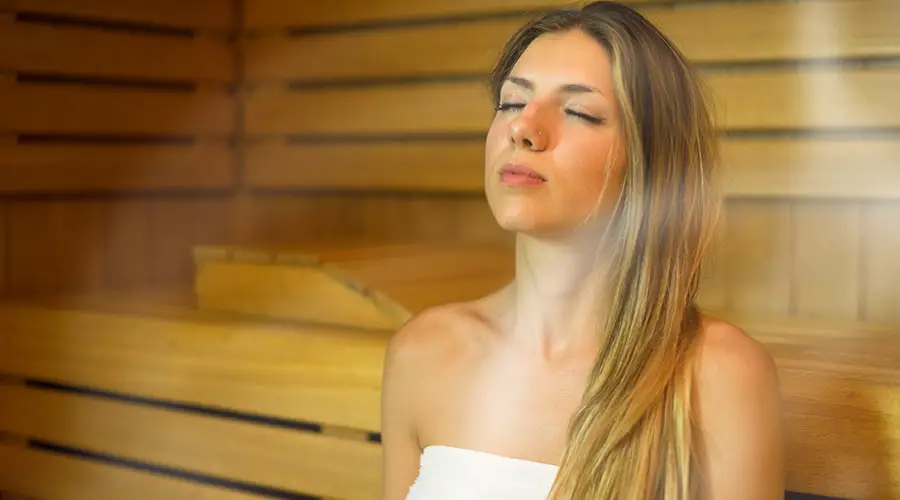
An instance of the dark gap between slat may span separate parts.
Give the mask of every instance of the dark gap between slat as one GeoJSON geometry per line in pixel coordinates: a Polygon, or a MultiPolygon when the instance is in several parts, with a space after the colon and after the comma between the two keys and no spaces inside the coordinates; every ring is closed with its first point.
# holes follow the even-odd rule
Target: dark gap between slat
{"type": "Polygon", "coordinates": [[[89,396],[117,401],[135,403],[151,407],[180,411],[275,427],[306,432],[322,433],[322,426],[315,423],[305,422],[229,409],[195,404],[175,402],[125,394],[84,387],[75,386],[48,381],[28,379],[25,386],[43,389],[89,396]]]}
{"type": "Polygon", "coordinates": [[[851,127],[846,128],[812,129],[732,129],[720,131],[720,138],[749,139],[782,139],[787,140],[802,139],[847,140],[900,139],[900,127],[851,127]]]}
{"type": "MultiPolygon", "coordinates": [[[[521,19],[523,23],[544,12],[555,9],[549,5],[543,8],[508,10],[510,9],[446,15],[361,21],[313,26],[287,26],[284,31],[290,36],[296,37],[321,34],[331,34],[395,28],[441,25],[447,25],[478,21],[513,19],[521,19]]],[[[721,3],[734,3],[734,0],[694,0],[689,2],[682,0],[668,0],[640,6],[637,10],[642,11],[649,10],[682,9],[702,5],[721,3]]],[[[251,34],[264,30],[250,30],[251,34]]],[[[563,4],[562,8],[568,7],[563,4]]]]}
{"type": "Polygon", "coordinates": [[[787,491],[785,495],[785,500],[851,500],[842,498],[832,497],[817,495],[806,493],[792,492],[794,491],[787,491]]]}
{"type": "Polygon", "coordinates": [[[188,147],[197,144],[197,138],[190,136],[152,136],[130,135],[108,135],[100,134],[96,135],[78,134],[36,134],[30,133],[18,135],[17,143],[21,145],[45,144],[52,145],[176,145],[188,147]]]}
{"type": "MultiPolygon", "coordinates": [[[[806,69],[832,68],[841,70],[856,69],[891,68],[900,67],[900,55],[896,56],[884,56],[840,58],[792,59],[712,62],[694,63],[697,70],[711,74],[725,74],[771,70],[786,71],[802,71],[806,69]]],[[[486,73],[444,73],[428,75],[417,75],[413,74],[377,77],[320,79],[309,80],[295,79],[288,79],[284,82],[288,90],[300,92],[310,90],[375,87],[408,84],[483,82],[487,92],[490,75],[486,73]]]]}
{"type": "Polygon", "coordinates": [[[108,464],[140,471],[152,473],[206,485],[254,494],[269,498],[287,500],[321,500],[321,497],[312,496],[286,490],[202,474],[159,465],[154,465],[101,453],[60,445],[40,440],[29,440],[29,446],[36,449],[108,464]]]}
{"type": "Polygon", "coordinates": [[[41,85],[47,84],[58,85],[73,85],[103,87],[109,87],[152,90],[182,92],[195,92],[199,86],[194,82],[188,81],[171,81],[147,79],[128,77],[115,77],[35,72],[18,72],[16,76],[16,82],[41,85]]]}
{"type": "Polygon", "coordinates": [[[287,79],[286,86],[289,90],[295,91],[361,87],[382,86],[409,84],[484,82],[486,92],[488,89],[489,75],[480,73],[456,73],[452,74],[422,75],[403,75],[387,77],[355,79],[302,80],[287,79]]]}
{"type": "Polygon", "coordinates": [[[455,142],[484,141],[486,133],[472,133],[468,132],[454,133],[424,133],[410,132],[408,133],[356,134],[287,134],[282,137],[287,145],[293,145],[333,143],[335,144],[350,143],[419,142],[430,142],[434,141],[455,142]]]}
{"type": "Polygon", "coordinates": [[[189,196],[194,201],[203,199],[218,200],[234,194],[234,188],[167,188],[145,188],[100,190],[96,189],[72,190],[54,190],[50,189],[42,190],[0,192],[0,196],[6,201],[88,201],[100,199],[107,200],[133,200],[137,197],[149,200],[182,200],[189,196]]]}
{"type": "Polygon", "coordinates": [[[73,15],[46,13],[27,10],[16,12],[15,21],[25,23],[87,28],[165,36],[184,37],[189,38],[195,36],[196,30],[189,28],[179,27],[150,22],[115,20],[73,15]]]}

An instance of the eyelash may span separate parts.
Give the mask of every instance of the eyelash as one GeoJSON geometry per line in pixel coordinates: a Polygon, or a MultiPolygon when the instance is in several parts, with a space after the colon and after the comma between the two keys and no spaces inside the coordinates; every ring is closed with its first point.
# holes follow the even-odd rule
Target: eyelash
{"type": "MultiPolygon", "coordinates": [[[[594,117],[586,114],[568,110],[566,110],[568,114],[584,120],[592,124],[601,124],[605,121],[601,118],[594,117]]],[[[495,107],[495,110],[500,112],[512,109],[521,109],[525,105],[521,103],[501,103],[495,107]]]]}

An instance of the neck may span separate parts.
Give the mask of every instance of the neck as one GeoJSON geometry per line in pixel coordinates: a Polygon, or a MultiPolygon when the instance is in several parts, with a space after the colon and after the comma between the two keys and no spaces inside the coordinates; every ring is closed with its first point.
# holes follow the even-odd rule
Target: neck
{"type": "Polygon", "coordinates": [[[566,358],[596,352],[602,311],[600,307],[606,294],[603,277],[607,268],[606,256],[599,253],[599,241],[595,238],[578,241],[545,240],[519,234],[516,243],[516,278],[512,290],[514,294],[514,314],[511,327],[514,340],[522,342],[544,359],[566,358]]]}

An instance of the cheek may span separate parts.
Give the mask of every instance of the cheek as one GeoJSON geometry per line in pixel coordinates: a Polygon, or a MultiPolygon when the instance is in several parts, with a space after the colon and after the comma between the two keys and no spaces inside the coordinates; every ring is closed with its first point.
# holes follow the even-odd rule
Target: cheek
{"type": "Polygon", "coordinates": [[[507,137],[506,133],[507,125],[504,120],[498,118],[493,121],[488,129],[485,141],[485,154],[487,159],[489,160],[501,152],[505,147],[507,143],[507,137]]]}
{"type": "Polygon", "coordinates": [[[594,137],[560,146],[556,152],[555,164],[567,167],[560,173],[564,175],[565,195],[579,210],[592,209],[602,195],[604,206],[608,206],[618,195],[620,189],[624,152],[623,146],[614,143],[614,139],[598,140],[594,137]]]}

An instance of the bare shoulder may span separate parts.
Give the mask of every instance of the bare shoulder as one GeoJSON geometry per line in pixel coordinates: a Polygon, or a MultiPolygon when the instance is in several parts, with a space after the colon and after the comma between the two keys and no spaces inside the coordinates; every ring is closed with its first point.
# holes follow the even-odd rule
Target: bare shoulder
{"type": "Polygon", "coordinates": [[[715,318],[705,318],[694,365],[697,419],[701,428],[701,450],[704,466],[706,498],[710,499],[757,500],[782,499],[784,494],[785,457],[781,399],[777,368],[773,358],[765,346],[735,325],[715,318]]]}
{"type": "Polygon", "coordinates": [[[395,332],[389,341],[386,353],[386,362],[392,367],[410,367],[415,366],[428,367],[436,358],[445,358],[453,355],[470,340],[466,337],[477,330],[477,326],[483,322],[476,303],[468,302],[436,306],[422,311],[411,318],[395,332]]]}
{"type": "Polygon", "coordinates": [[[457,306],[448,305],[434,308],[421,312],[409,320],[394,333],[386,345],[381,388],[381,434],[383,466],[382,498],[386,500],[400,500],[405,498],[418,473],[420,456],[422,449],[420,434],[420,413],[430,391],[427,381],[435,379],[435,370],[442,366],[441,360],[452,353],[454,332],[458,330],[457,324],[464,318],[464,311],[457,306]]]}

